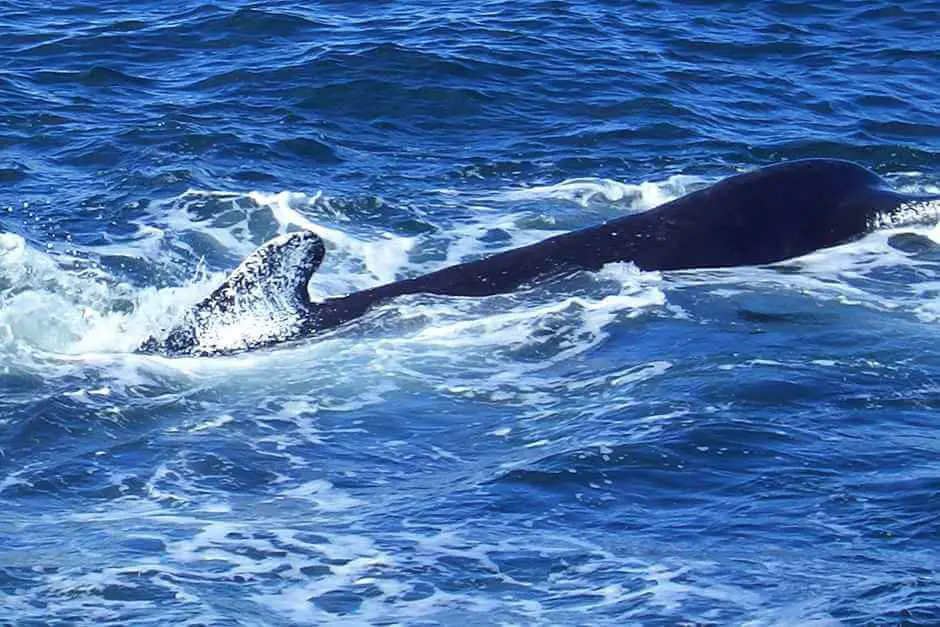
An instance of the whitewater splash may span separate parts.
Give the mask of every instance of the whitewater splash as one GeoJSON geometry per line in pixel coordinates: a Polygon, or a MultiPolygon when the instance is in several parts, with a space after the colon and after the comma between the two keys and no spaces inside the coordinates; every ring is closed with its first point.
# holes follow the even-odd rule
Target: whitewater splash
{"type": "MultiPolygon", "coordinates": [[[[412,236],[344,232],[340,202],[322,195],[285,192],[275,194],[189,191],[177,197],[154,205],[154,213],[128,241],[84,251],[116,258],[140,259],[152,267],[186,254],[193,274],[179,286],[137,287],[88,262],[76,273],[74,259],[33,249],[20,235],[0,234],[0,341],[61,353],[129,352],[148,336],[168,326],[226,275],[225,261],[242,257],[255,250],[257,242],[298,227],[318,233],[330,247],[326,263],[309,287],[313,300],[353,291],[537,241],[561,231],[546,229],[528,213],[499,213],[497,220],[486,215],[454,224],[451,230],[433,235],[421,242],[412,236]],[[193,244],[195,234],[211,243],[213,267],[193,244]],[[421,254],[427,248],[446,251],[436,259],[421,254]],[[493,231],[503,234],[496,249],[491,240],[493,231]]],[[[843,302],[869,302],[881,307],[905,307],[904,302],[892,302],[855,284],[879,269],[918,262],[888,244],[894,234],[907,227],[937,242],[937,203],[920,203],[880,226],[883,230],[856,243],[811,254],[795,262],[804,272],[781,274],[758,269],[677,273],[666,280],[666,287],[715,282],[766,281],[828,297],[836,293],[843,302]]],[[[664,306],[667,300],[657,275],[618,270],[611,266],[597,275],[597,285],[613,282],[621,293],[557,299],[553,303],[528,307],[510,299],[505,313],[451,299],[438,306],[416,299],[413,313],[393,304],[391,308],[405,318],[423,318],[428,324],[418,337],[431,341],[466,330],[468,342],[490,337],[495,344],[504,340],[499,329],[524,326],[573,307],[591,318],[593,310],[611,312],[664,306]]],[[[672,176],[664,181],[630,184],[604,179],[572,179],[558,184],[502,191],[471,200],[470,204],[488,202],[500,210],[520,202],[585,206],[600,203],[628,212],[642,211],[687,193],[704,184],[700,177],[672,176]]],[[[601,320],[584,320],[589,335],[597,337],[610,313],[601,320]]],[[[912,302],[928,288],[923,286],[911,294],[912,302]]]]}

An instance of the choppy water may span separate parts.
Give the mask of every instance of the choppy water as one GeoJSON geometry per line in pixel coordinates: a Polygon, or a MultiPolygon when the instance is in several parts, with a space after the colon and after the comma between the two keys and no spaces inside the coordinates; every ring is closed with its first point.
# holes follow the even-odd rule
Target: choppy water
{"type": "Polygon", "coordinates": [[[940,181],[940,1],[767,0],[762,2],[562,1],[243,3],[0,2],[0,622],[7,624],[648,624],[935,624],[940,622],[940,463],[939,238],[933,229],[887,232],[771,268],[643,274],[626,263],[487,300],[413,296],[383,307],[341,334],[283,349],[215,359],[165,359],[131,354],[139,341],[170,323],[259,244],[280,231],[311,225],[329,239],[328,259],[311,288],[317,297],[370,286],[655,205],[734,172],[805,155],[849,158],[878,171],[901,189],[937,192],[940,181]]]}

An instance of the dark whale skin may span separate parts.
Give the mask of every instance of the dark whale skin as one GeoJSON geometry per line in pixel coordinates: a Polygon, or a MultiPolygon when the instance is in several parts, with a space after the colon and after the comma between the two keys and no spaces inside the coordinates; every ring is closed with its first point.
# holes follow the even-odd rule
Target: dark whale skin
{"type": "Polygon", "coordinates": [[[485,296],[511,291],[542,276],[574,270],[595,271],[610,262],[631,261],[643,270],[655,271],[761,265],[785,260],[854,240],[871,231],[878,217],[911,202],[933,200],[891,191],[878,175],[848,160],[808,159],[774,165],[728,178],[642,213],[634,214],[470,262],[317,303],[312,313],[316,330],[325,330],[356,318],[377,303],[405,294],[425,293],[456,296],[485,296]]]}

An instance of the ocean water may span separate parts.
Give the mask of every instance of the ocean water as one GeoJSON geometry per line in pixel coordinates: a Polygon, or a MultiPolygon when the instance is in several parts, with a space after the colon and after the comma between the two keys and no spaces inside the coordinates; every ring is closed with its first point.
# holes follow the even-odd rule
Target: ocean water
{"type": "Polygon", "coordinates": [[[318,298],[416,274],[654,206],[737,172],[794,158],[821,156],[853,159],[905,190],[940,193],[940,1],[823,0],[574,2],[565,0],[247,2],[0,1],[0,625],[434,625],[797,625],[940,624],[940,280],[940,228],[879,231],[860,241],[769,267],[654,273],[622,263],[487,299],[411,296],[383,306],[337,334],[280,348],[226,357],[169,359],[132,353],[140,341],[168,326],[268,237],[312,227],[328,241],[327,259],[309,289],[318,298]]]}

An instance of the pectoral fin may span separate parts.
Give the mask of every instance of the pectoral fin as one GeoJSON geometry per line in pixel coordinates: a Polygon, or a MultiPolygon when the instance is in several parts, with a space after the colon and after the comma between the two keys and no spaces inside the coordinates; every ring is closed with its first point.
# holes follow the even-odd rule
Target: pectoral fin
{"type": "Polygon", "coordinates": [[[172,355],[202,355],[237,352],[299,337],[309,319],[312,306],[307,291],[307,284],[322,262],[325,250],[322,240],[314,232],[302,231],[280,236],[268,242],[244,260],[220,287],[190,310],[179,325],[171,330],[163,340],[151,338],[140,347],[140,352],[160,352],[172,355]]]}

